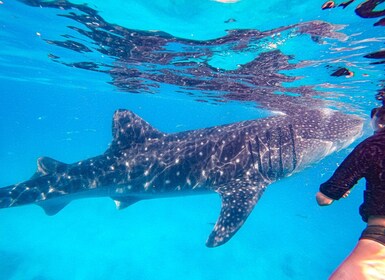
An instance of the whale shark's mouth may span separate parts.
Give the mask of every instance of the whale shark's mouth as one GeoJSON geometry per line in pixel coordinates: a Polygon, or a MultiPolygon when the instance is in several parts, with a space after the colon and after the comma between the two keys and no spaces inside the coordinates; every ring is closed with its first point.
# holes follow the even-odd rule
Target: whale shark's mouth
{"type": "Polygon", "coordinates": [[[300,157],[299,166],[296,171],[299,171],[306,167],[310,164],[321,160],[327,156],[337,151],[339,151],[349,146],[359,138],[363,135],[363,120],[359,118],[355,118],[351,121],[357,121],[357,125],[353,125],[347,128],[345,127],[341,127],[346,133],[341,132],[341,136],[335,135],[329,139],[309,139],[309,141],[304,141],[303,145],[307,147],[302,149],[303,153],[301,159],[300,157]]]}
{"type": "Polygon", "coordinates": [[[346,137],[346,138],[335,141],[330,141],[330,145],[329,149],[326,150],[326,152],[325,156],[332,154],[332,153],[343,149],[348,147],[349,146],[359,138],[363,135],[363,122],[361,118],[360,118],[356,120],[360,122],[350,130],[348,131],[350,135],[350,137],[346,137]]]}
{"type": "Polygon", "coordinates": [[[362,119],[360,117],[359,119],[360,123],[356,125],[353,129],[353,131],[349,131],[349,132],[351,135],[351,137],[346,138],[342,141],[335,141],[333,144],[334,150],[330,151],[332,152],[340,150],[345,148],[349,146],[359,138],[363,136],[363,126],[364,124],[362,119]]]}

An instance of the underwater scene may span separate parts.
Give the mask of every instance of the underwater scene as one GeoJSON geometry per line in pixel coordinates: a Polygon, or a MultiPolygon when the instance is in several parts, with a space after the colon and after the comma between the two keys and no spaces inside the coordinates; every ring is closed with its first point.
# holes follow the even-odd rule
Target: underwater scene
{"type": "Polygon", "coordinates": [[[385,1],[243,0],[110,0],[0,0],[0,7],[0,180],[0,279],[62,280],[67,279],[278,279],[327,279],[354,247],[365,225],[358,212],[363,199],[365,180],[360,180],[347,199],[337,201],[328,207],[319,207],[314,195],[359,141],[373,134],[370,124],[370,111],[381,103],[375,98],[385,93],[385,1]]]}

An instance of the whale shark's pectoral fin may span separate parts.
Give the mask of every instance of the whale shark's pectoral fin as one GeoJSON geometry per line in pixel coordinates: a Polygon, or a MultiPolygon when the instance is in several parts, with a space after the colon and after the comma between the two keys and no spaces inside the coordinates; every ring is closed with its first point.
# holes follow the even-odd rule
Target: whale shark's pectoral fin
{"type": "Polygon", "coordinates": [[[217,188],[216,192],[220,194],[222,199],[222,206],[219,218],[215,226],[206,243],[207,247],[214,247],[219,246],[227,242],[240,228],[244,223],[265,190],[265,185],[250,185],[252,182],[240,180],[234,180],[231,184],[217,188]]]}
{"type": "Polygon", "coordinates": [[[120,210],[124,209],[133,204],[141,200],[142,199],[131,197],[111,197],[114,201],[117,209],[120,210]]]}
{"type": "Polygon", "coordinates": [[[68,165],[59,161],[53,159],[48,157],[39,157],[37,161],[37,170],[33,176],[32,175],[31,179],[35,179],[42,176],[53,173],[58,172],[64,172],[68,165]]]}

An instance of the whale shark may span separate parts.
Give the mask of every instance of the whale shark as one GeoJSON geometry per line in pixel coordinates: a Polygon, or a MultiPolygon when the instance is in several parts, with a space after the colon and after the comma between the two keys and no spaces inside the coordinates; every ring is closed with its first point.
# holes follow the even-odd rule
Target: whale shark
{"type": "Polygon", "coordinates": [[[0,188],[0,208],[5,208],[33,204],[42,207],[47,215],[54,215],[75,199],[91,197],[110,197],[115,202],[117,209],[123,209],[141,200],[174,196],[215,193],[220,195],[222,204],[219,217],[206,243],[207,247],[215,247],[226,243],[242,226],[264,192],[267,186],[280,179],[291,175],[316,162],[333,152],[348,146],[361,135],[363,122],[360,117],[328,109],[319,109],[303,111],[291,115],[279,114],[259,119],[176,133],[163,133],[129,110],[119,109],[114,113],[112,127],[113,139],[106,151],[101,155],[70,164],[64,163],[48,157],[42,157],[37,160],[37,172],[28,180],[11,186],[0,188]]]}

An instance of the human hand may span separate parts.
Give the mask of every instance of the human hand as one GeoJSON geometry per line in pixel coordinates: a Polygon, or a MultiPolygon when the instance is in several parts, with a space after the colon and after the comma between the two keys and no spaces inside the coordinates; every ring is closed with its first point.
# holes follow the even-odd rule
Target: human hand
{"type": "Polygon", "coordinates": [[[328,197],[322,193],[321,192],[317,192],[316,197],[317,203],[321,206],[327,206],[333,203],[334,200],[328,197]]]}

